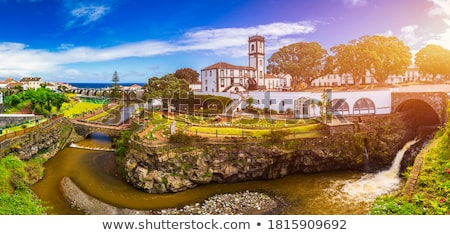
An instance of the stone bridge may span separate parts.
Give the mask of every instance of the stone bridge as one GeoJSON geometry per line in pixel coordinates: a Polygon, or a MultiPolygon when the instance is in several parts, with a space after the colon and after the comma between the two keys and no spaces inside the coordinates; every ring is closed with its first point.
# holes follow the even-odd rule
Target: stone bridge
{"type": "Polygon", "coordinates": [[[75,129],[76,133],[85,138],[89,135],[94,132],[99,132],[107,135],[111,137],[119,137],[121,132],[126,129],[129,128],[129,124],[115,125],[104,125],[97,123],[88,122],[77,120],[71,120],[75,129]]]}
{"type": "Polygon", "coordinates": [[[448,101],[449,97],[448,93],[444,92],[391,92],[391,104],[392,112],[395,113],[402,112],[407,113],[412,120],[416,125],[431,125],[436,124],[443,125],[448,121],[447,113],[448,101]]]}
{"type": "MultiPolygon", "coordinates": [[[[87,88],[85,89],[74,89],[70,91],[73,93],[78,94],[90,97],[110,97],[111,95],[111,90],[109,89],[91,89],[87,88]]],[[[119,96],[128,101],[141,99],[143,98],[144,90],[140,89],[139,90],[127,89],[123,89],[118,91],[119,92],[119,96]]]]}

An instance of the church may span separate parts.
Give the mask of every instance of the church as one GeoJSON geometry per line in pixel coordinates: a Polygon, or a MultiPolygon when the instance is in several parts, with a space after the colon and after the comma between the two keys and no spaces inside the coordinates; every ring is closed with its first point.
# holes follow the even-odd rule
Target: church
{"type": "Polygon", "coordinates": [[[239,92],[259,90],[268,90],[279,89],[290,86],[289,79],[285,77],[281,77],[265,74],[265,39],[263,36],[255,35],[248,38],[248,56],[249,62],[248,66],[238,66],[223,62],[219,62],[202,69],[200,74],[201,78],[201,91],[206,93],[223,92],[239,92]]]}

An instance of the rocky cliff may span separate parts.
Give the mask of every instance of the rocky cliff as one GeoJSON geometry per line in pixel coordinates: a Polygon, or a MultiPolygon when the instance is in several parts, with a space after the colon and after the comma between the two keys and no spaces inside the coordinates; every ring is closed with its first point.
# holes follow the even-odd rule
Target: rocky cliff
{"type": "Polygon", "coordinates": [[[68,137],[74,134],[72,131],[72,123],[68,120],[64,118],[58,118],[58,119],[49,121],[33,131],[23,135],[4,140],[0,144],[0,158],[1,158],[9,154],[13,154],[23,160],[29,159],[38,154],[45,154],[52,156],[65,146],[65,144],[70,143],[69,138],[77,138],[75,137],[68,137]]]}
{"type": "Polygon", "coordinates": [[[371,117],[356,124],[358,132],[353,134],[331,135],[320,138],[300,139],[275,144],[266,142],[245,141],[230,143],[198,143],[194,146],[182,146],[168,145],[160,147],[147,146],[133,140],[126,157],[124,166],[127,181],[139,188],[150,193],[179,192],[203,184],[214,182],[232,182],[262,179],[273,179],[296,173],[308,173],[338,170],[355,170],[374,171],[389,166],[396,153],[411,136],[405,128],[401,119],[395,116],[387,117],[371,117]]]}

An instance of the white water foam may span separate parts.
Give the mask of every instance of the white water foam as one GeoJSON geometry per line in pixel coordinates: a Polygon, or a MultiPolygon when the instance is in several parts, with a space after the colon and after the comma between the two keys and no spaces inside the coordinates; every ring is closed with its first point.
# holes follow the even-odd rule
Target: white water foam
{"type": "Polygon", "coordinates": [[[406,151],[414,144],[420,140],[415,139],[405,144],[403,148],[397,152],[396,156],[392,163],[390,169],[380,172],[376,174],[367,174],[363,176],[358,180],[351,182],[352,181],[347,181],[342,188],[341,191],[345,193],[349,196],[355,200],[363,202],[369,202],[374,200],[377,196],[385,194],[390,192],[398,188],[401,181],[399,174],[400,168],[400,164],[406,151]]]}

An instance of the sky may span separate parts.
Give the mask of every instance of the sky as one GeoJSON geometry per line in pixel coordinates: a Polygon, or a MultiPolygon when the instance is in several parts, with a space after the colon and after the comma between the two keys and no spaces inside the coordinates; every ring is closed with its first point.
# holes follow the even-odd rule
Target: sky
{"type": "Polygon", "coordinates": [[[180,68],[191,68],[198,71],[220,61],[242,66],[248,66],[248,36],[263,35],[266,41],[266,60],[281,47],[298,42],[317,42],[328,51],[332,47],[366,35],[396,36],[409,46],[413,55],[427,44],[435,44],[450,49],[450,0],[203,0],[191,1],[167,0],[163,1],[143,0],[0,0],[0,80],[10,77],[19,80],[23,77],[32,76],[42,77],[45,81],[110,83],[116,70],[122,83],[146,83],[148,78],[173,73],[180,68]]]}

